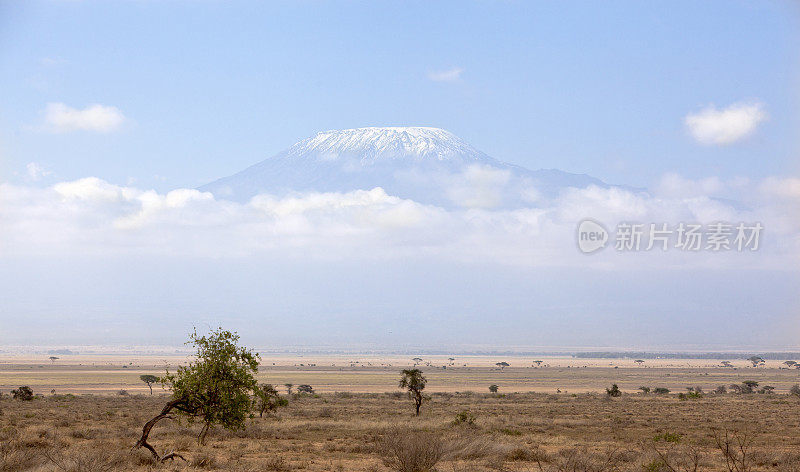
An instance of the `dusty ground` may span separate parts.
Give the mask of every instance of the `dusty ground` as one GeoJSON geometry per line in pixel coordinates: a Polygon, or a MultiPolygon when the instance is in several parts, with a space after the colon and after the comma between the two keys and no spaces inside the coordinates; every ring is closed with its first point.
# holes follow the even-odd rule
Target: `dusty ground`
{"type": "MultiPolygon", "coordinates": [[[[485,393],[490,384],[498,384],[504,392],[574,393],[601,392],[612,383],[618,383],[623,391],[635,392],[641,385],[666,387],[674,391],[682,391],[688,386],[700,386],[707,390],[722,384],[738,383],[750,379],[776,387],[776,393],[787,392],[791,385],[800,382],[800,370],[780,369],[781,361],[768,361],[765,367],[753,368],[745,360],[733,360],[734,368],[721,368],[719,360],[675,359],[647,360],[640,366],[631,359],[578,359],[562,357],[546,357],[536,358],[514,357],[461,356],[450,362],[447,356],[425,356],[420,364],[429,380],[429,391],[454,392],[468,390],[485,393]],[[501,371],[495,364],[503,360],[512,365],[501,371]],[[541,367],[536,367],[535,360],[543,360],[541,367]]],[[[163,375],[166,365],[175,366],[187,360],[179,357],[66,356],[52,363],[43,356],[39,358],[0,357],[0,391],[7,391],[21,385],[29,385],[39,392],[74,393],[115,394],[120,388],[132,393],[148,393],[148,388],[138,379],[141,374],[163,375]]],[[[285,383],[310,384],[319,392],[381,393],[395,390],[398,370],[409,365],[411,357],[387,356],[263,356],[258,381],[280,385],[285,383]]]]}
{"type": "MultiPolygon", "coordinates": [[[[283,360],[272,367],[270,359],[259,377],[279,385],[309,383],[322,393],[312,396],[291,396],[289,406],[270,417],[252,419],[244,431],[213,430],[205,447],[195,444],[200,427],[167,419],[156,427],[150,441],[161,451],[177,451],[188,459],[154,467],[163,470],[342,471],[390,471],[384,463],[392,444],[423,454],[433,449],[443,453],[436,470],[458,472],[491,470],[538,471],[671,470],[692,470],[691,459],[696,456],[699,470],[728,470],[715,439],[727,429],[736,441],[747,435],[745,467],[731,470],[800,471],[800,399],[786,394],[789,386],[798,382],[798,371],[778,368],[778,361],[765,368],[717,368],[714,361],[648,361],[642,368],[622,361],[545,360],[550,367],[533,368],[513,358],[505,371],[490,367],[492,359],[479,359],[442,369],[441,364],[423,365],[431,396],[420,417],[413,417],[412,403],[395,388],[400,365],[351,366],[340,359],[331,362],[283,360]],[[675,395],[628,393],[613,399],[600,392],[614,381],[631,393],[640,385],[659,386],[682,392],[689,386],[701,386],[707,391],[720,384],[739,383],[746,378],[777,386],[776,394],[722,395],[707,394],[702,398],[682,400],[675,395]],[[500,385],[500,395],[488,394],[487,386],[493,383],[500,385]]],[[[137,376],[144,372],[161,373],[160,368],[131,362],[125,370],[120,362],[93,366],[16,362],[1,366],[0,471],[52,471],[150,470],[153,466],[145,451],[130,452],[145,421],[159,412],[167,397],[159,390],[151,397],[137,376]],[[8,391],[20,384],[29,384],[42,396],[28,402],[10,399],[8,391]],[[63,391],[93,391],[113,394],[62,395],[63,391]],[[127,395],[115,393],[121,388],[127,389],[127,395]]]]}

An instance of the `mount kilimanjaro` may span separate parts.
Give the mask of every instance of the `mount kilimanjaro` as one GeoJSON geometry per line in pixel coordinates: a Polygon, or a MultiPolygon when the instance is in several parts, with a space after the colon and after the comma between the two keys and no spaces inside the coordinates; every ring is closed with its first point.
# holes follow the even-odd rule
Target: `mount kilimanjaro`
{"type": "Polygon", "coordinates": [[[531,170],[497,160],[474,148],[453,134],[442,129],[426,127],[368,127],[364,128],[325,131],[301,141],[275,155],[237,173],[202,186],[199,190],[212,192],[217,198],[246,201],[258,194],[284,195],[301,192],[343,192],[381,187],[389,194],[443,207],[512,207],[529,206],[542,199],[554,198],[566,187],[582,188],[591,185],[610,187],[605,182],[583,174],[575,174],[553,169],[531,170]]]}

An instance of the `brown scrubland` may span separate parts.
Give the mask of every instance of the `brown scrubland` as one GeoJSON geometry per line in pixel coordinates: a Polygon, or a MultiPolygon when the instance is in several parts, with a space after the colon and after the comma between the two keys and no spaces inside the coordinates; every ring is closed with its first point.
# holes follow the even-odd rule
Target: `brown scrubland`
{"type": "MultiPolygon", "coordinates": [[[[0,471],[87,471],[174,470],[283,471],[542,471],[800,471],[800,399],[785,388],[797,372],[772,368],[725,370],[726,379],[709,370],[712,377],[697,394],[671,385],[671,394],[633,393],[635,383],[659,387],[651,382],[682,375],[673,370],[656,375],[656,369],[630,368],[623,372],[610,366],[595,374],[605,380],[620,376],[626,380],[620,395],[614,398],[601,390],[594,392],[541,393],[508,391],[502,382],[508,377],[563,377],[561,384],[575,382],[573,369],[552,369],[486,370],[480,377],[500,386],[497,394],[488,393],[489,383],[479,392],[458,390],[458,384],[448,384],[445,372],[429,376],[429,387],[447,385],[449,391],[429,390],[418,417],[414,415],[414,402],[396,387],[400,369],[385,367],[393,376],[384,393],[331,392],[287,395],[283,382],[275,384],[289,404],[261,417],[256,413],[239,432],[213,426],[203,447],[196,441],[202,425],[177,418],[163,420],[154,428],[149,440],[161,451],[174,452],[185,458],[156,464],[145,449],[133,449],[143,424],[159,412],[169,397],[157,387],[151,396],[144,384],[134,393],[124,390],[103,394],[53,394],[38,384],[33,401],[14,400],[6,389],[0,401],[0,471]],[[715,384],[739,383],[748,376],[773,380],[781,386],[772,393],[710,393],[715,384]]],[[[302,377],[306,382],[295,382],[313,384],[313,376],[302,377]]]]}

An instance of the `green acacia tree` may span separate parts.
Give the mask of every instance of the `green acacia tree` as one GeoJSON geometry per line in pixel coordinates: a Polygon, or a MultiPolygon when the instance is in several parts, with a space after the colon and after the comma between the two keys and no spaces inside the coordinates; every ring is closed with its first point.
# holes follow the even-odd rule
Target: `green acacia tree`
{"type": "Polygon", "coordinates": [[[150,394],[152,395],[152,384],[159,382],[159,378],[156,376],[149,374],[143,374],[145,375],[140,375],[140,380],[145,383],[146,383],[150,390],[150,394]]]}
{"type": "Polygon", "coordinates": [[[409,392],[409,396],[415,401],[415,410],[417,417],[420,413],[421,405],[424,399],[422,392],[426,386],[427,380],[422,374],[422,370],[414,368],[416,369],[406,369],[401,371],[401,378],[398,386],[405,389],[409,392]]]}
{"type": "Polygon", "coordinates": [[[264,384],[257,387],[255,393],[255,400],[260,417],[263,417],[263,414],[268,411],[274,411],[279,407],[287,405],[288,401],[279,395],[278,391],[270,384],[264,384]]]}
{"type": "Polygon", "coordinates": [[[141,437],[134,447],[144,447],[150,451],[157,462],[182,456],[172,453],[160,456],[147,440],[150,432],[157,422],[174,412],[184,417],[191,423],[198,421],[203,423],[198,439],[199,444],[203,444],[210,427],[215,423],[229,430],[242,429],[245,425],[245,420],[249,417],[253,398],[259,388],[254,376],[257,372],[260,358],[258,354],[247,348],[238,346],[239,335],[220,328],[200,337],[195,330],[187,343],[195,347],[196,351],[195,358],[186,366],[179,366],[174,374],[168,370],[161,380],[162,384],[172,392],[171,397],[160,413],[144,425],[141,437]]]}

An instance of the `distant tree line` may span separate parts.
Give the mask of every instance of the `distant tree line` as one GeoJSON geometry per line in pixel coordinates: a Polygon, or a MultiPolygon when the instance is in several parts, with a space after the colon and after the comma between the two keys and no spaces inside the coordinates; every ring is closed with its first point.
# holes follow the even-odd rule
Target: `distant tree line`
{"type": "Polygon", "coordinates": [[[783,360],[796,358],[800,358],[800,353],[796,352],[769,352],[756,355],[739,353],[723,352],[692,353],[680,352],[669,353],[651,352],[601,352],[585,352],[575,353],[572,357],[579,358],[625,359],[623,358],[646,359],[735,359],[748,360],[753,357],[757,357],[766,360],[783,360]]]}

